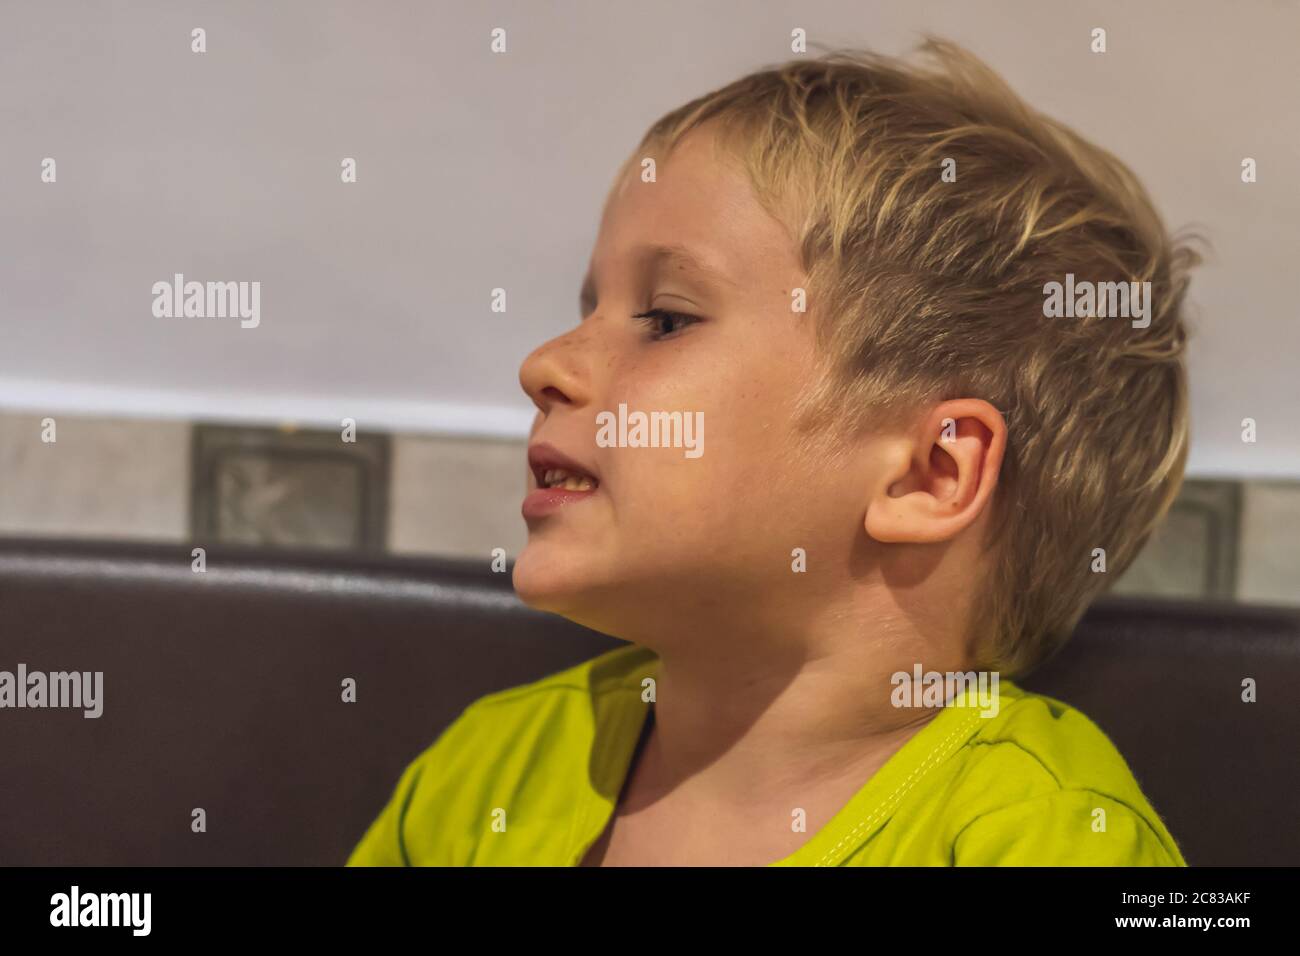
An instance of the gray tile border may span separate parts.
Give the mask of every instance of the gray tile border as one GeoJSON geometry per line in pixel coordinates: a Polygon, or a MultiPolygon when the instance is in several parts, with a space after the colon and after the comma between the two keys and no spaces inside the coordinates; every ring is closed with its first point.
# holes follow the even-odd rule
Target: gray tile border
{"type": "Polygon", "coordinates": [[[1300,604],[1300,482],[1254,481],[1245,484],[1241,544],[1241,556],[1237,597],[1244,601],[1262,603],[1300,604]]]}
{"type": "Polygon", "coordinates": [[[201,424],[194,426],[191,503],[191,538],[197,543],[214,542],[291,547],[323,547],[377,552],[385,548],[389,489],[390,440],[388,435],[357,432],[354,442],[343,442],[341,431],[282,429],[201,424]]]}
{"type": "MultiPolygon", "coordinates": [[[[338,432],[210,425],[183,422],[55,416],[58,440],[52,445],[40,441],[41,414],[0,413],[0,534],[186,541],[203,539],[269,544],[365,549],[489,560],[493,547],[517,556],[528,538],[519,510],[526,482],[526,441],[452,436],[359,434],[355,446],[342,442],[338,432]]],[[[1166,522],[1114,588],[1118,593],[1223,598],[1262,603],[1300,604],[1300,482],[1188,479],[1166,522]]]]}
{"type": "Polygon", "coordinates": [[[394,439],[392,498],[389,537],[391,551],[412,554],[434,554],[489,559],[493,548],[502,548],[512,557],[526,544],[526,527],[519,512],[527,481],[526,441],[407,435],[394,439]]]}
{"type": "Polygon", "coordinates": [[[187,537],[190,424],[175,421],[105,419],[57,414],[4,413],[0,415],[0,534],[183,541],[187,537]],[[42,442],[42,419],[49,417],[55,421],[55,443],[42,442]]]}

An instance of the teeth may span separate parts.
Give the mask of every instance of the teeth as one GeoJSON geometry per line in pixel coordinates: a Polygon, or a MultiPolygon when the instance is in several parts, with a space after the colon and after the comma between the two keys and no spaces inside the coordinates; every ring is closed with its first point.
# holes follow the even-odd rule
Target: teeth
{"type": "Polygon", "coordinates": [[[547,469],[543,475],[543,486],[550,488],[558,487],[573,491],[584,491],[593,490],[595,486],[594,480],[587,476],[574,475],[562,469],[547,469]]]}

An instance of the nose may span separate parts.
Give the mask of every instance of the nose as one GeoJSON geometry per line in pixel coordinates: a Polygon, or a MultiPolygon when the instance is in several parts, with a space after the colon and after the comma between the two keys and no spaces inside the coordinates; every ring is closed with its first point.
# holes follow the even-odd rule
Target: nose
{"type": "Polygon", "coordinates": [[[519,377],[521,386],[539,410],[540,416],[533,427],[556,407],[564,405],[579,406],[587,401],[589,376],[588,360],[582,343],[585,339],[584,328],[580,326],[567,333],[544,343],[527,356],[520,368],[519,377]]]}

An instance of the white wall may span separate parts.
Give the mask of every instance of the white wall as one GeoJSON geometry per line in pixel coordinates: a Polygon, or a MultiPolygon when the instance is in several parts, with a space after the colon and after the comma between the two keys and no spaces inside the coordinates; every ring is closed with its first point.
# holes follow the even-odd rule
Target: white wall
{"type": "Polygon", "coordinates": [[[1300,130],[1295,105],[1300,4],[1276,2],[857,2],[371,2],[328,0],[103,3],[54,0],[0,0],[0,409],[330,423],[349,415],[368,427],[521,436],[532,415],[515,375],[530,348],[575,323],[577,292],[609,177],[649,123],[671,107],[759,66],[787,59],[790,29],[803,26],[814,42],[903,52],[929,29],[969,45],[1035,103],[1116,152],[1148,183],[1171,226],[1195,222],[1217,249],[1193,286],[1194,475],[1300,475],[1297,272],[1300,255],[1300,130]],[[195,278],[262,282],[262,323],[245,331],[233,321],[153,318],[150,286],[176,272],[195,278]],[[1261,181],[1248,187],[1238,180],[1241,157],[1257,158],[1261,181]],[[510,53],[489,54],[489,29],[507,28],[510,53]],[[491,313],[488,294],[496,285],[508,289],[509,313],[491,313]],[[1259,421],[1259,443],[1242,444],[1239,423],[1247,415],[1259,421]],[[1093,26],[1108,29],[1109,53],[1087,52],[1093,26]],[[338,182],[343,156],[358,158],[359,183],[338,182]],[[207,29],[208,53],[190,53],[190,29],[207,29]],[[58,184],[40,183],[40,161],[57,159],[58,184]]]}

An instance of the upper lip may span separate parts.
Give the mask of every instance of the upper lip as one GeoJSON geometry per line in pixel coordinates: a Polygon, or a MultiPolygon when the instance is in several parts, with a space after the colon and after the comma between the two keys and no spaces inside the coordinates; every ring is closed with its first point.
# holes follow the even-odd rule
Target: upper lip
{"type": "Polygon", "coordinates": [[[576,461],[548,443],[540,442],[528,446],[528,462],[539,489],[545,487],[544,476],[547,471],[553,469],[561,469],[571,473],[587,476],[598,482],[598,477],[592,469],[576,461]]]}

